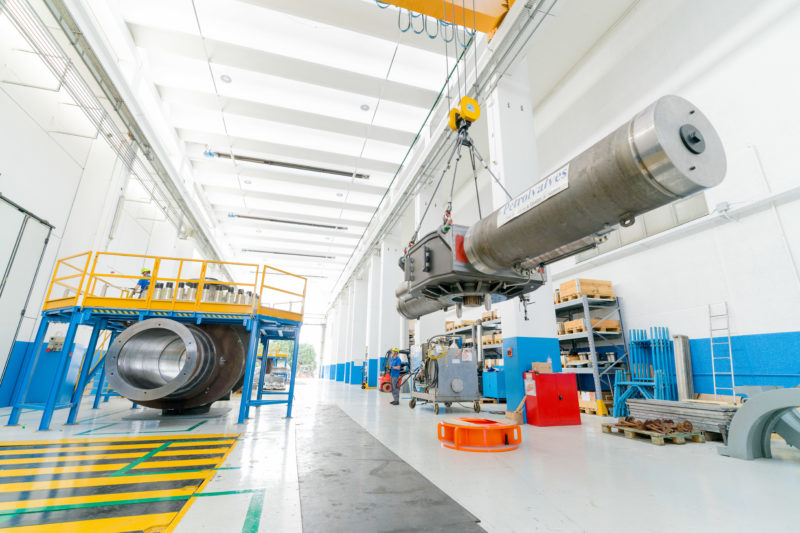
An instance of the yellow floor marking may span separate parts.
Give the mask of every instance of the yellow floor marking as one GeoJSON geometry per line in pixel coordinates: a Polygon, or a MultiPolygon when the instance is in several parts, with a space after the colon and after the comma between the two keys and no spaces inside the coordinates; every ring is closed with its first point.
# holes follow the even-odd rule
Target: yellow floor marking
{"type": "MultiPolygon", "coordinates": [[[[99,446],[52,448],[20,449],[8,450],[4,449],[5,446],[15,445],[18,443],[0,443],[0,455],[4,456],[13,455],[28,455],[52,453],[67,453],[93,451],[105,451],[155,448],[166,441],[173,440],[170,438],[166,438],[152,443],[130,444],[99,446]]],[[[217,445],[232,444],[237,441],[234,439],[230,440],[214,440],[190,442],[177,442],[172,444],[169,448],[184,447],[217,445]]],[[[46,441],[40,441],[36,444],[46,444],[46,441]]],[[[106,442],[113,442],[114,440],[106,439],[106,442]]]]}
{"type": "MultiPolygon", "coordinates": [[[[180,521],[187,512],[196,498],[195,496],[192,496],[182,508],[178,512],[176,516],[167,529],[165,529],[163,533],[173,533],[180,521]]],[[[212,474],[207,476],[200,486],[196,490],[195,494],[201,493],[211,481],[214,477],[215,471],[211,470],[212,474]]],[[[235,444],[230,446],[224,456],[220,459],[219,464],[223,464],[235,447],[235,444]]],[[[150,476],[141,476],[145,478],[150,476]]]]}
{"type": "MultiPolygon", "coordinates": [[[[0,444],[0,455],[28,455],[58,453],[65,453],[95,451],[106,451],[155,448],[159,446],[164,442],[170,441],[172,439],[163,439],[158,442],[134,444],[99,446],[75,447],[53,448],[24,449],[18,450],[4,450],[0,444]]],[[[236,443],[235,439],[229,440],[215,440],[188,442],[175,442],[171,444],[171,448],[202,446],[221,446],[236,443]]]]}
{"type": "Polygon", "coordinates": [[[57,467],[46,467],[19,469],[12,469],[0,470],[0,478],[20,476],[49,475],[92,472],[101,472],[118,470],[128,465],[128,461],[121,463],[116,463],[97,465],[81,465],[57,467]]]}
{"type": "MultiPolygon", "coordinates": [[[[65,455],[50,457],[22,458],[0,459],[0,465],[29,464],[37,464],[55,462],[73,462],[94,460],[138,458],[144,456],[148,452],[129,452],[125,453],[96,454],[76,455],[65,455]]],[[[227,449],[225,448],[202,448],[204,449],[165,450],[154,455],[154,457],[159,457],[189,455],[223,455],[227,449]]]]}
{"type": "Polygon", "coordinates": [[[53,490],[66,488],[114,485],[195,479],[204,479],[214,474],[215,470],[200,470],[196,472],[145,474],[144,475],[111,477],[106,476],[77,479],[7,483],[0,485],[0,493],[20,492],[38,490],[53,490]]]}
{"type": "Polygon", "coordinates": [[[146,469],[168,467],[178,467],[204,465],[214,465],[220,462],[221,458],[217,457],[215,458],[201,459],[181,460],[163,461],[151,462],[147,461],[133,467],[133,470],[142,469],[146,469]]]}
{"type": "Polygon", "coordinates": [[[210,448],[208,449],[177,450],[170,449],[158,452],[153,456],[156,457],[178,456],[185,455],[223,455],[227,452],[227,448],[210,448]]]}
{"type": "Polygon", "coordinates": [[[195,492],[196,487],[191,486],[178,489],[174,489],[107,494],[53,498],[0,503],[0,511],[4,511],[61,505],[69,505],[100,502],[109,502],[150,498],[160,498],[190,495],[195,492]]]}
{"type": "Polygon", "coordinates": [[[71,462],[108,459],[120,459],[135,458],[143,456],[148,452],[129,452],[127,453],[105,454],[96,454],[71,456],[67,455],[55,457],[22,458],[4,459],[0,459],[0,465],[25,464],[37,464],[53,462],[71,462]]]}
{"type": "Polygon", "coordinates": [[[170,446],[171,449],[179,447],[203,446],[212,445],[235,444],[237,439],[231,439],[229,440],[212,440],[206,441],[184,442],[173,442],[170,446]]]}
{"type": "Polygon", "coordinates": [[[201,435],[173,435],[157,437],[151,436],[121,437],[110,438],[108,437],[95,437],[64,439],[25,441],[11,441],[0,443],[0,450],[4,446],[43,445],[54,444],[71,444],[109,442],[135,442],[152,441],[163,442],[177,440],[196,439],[200,437],[207,439],[221,439],[238,438],[240,434],[205,434],[201,435]]]}
{"type": "Polygon", "coordinates": [[[12,533],[116,533],[121,531],[152,530],[157,527],[162,528],[167,527],[177,513],[163,513],[155,514],[81,521],[57,523],[9,528],[0,530],[12,533]]]}

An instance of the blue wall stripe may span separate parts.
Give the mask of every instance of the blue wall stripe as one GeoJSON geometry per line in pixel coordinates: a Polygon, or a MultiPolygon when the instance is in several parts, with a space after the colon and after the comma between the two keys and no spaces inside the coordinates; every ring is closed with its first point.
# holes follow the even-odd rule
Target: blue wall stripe
{"type": "Polygon", "coordinates": [[[378,378],[378,374],[379,360],[374,358],[370,358],[368,362],[368,387],[377,387],[378,378]]]}
{"type": "MultiPolygon", "coordinates": [[[[792,332],[731,336],[731,345],[736,386],[759,385],[770,385],[786,387],[794,387],[800,384],[800,331],[792,332]]],[[[692,363],[693,384],[696,393],[713,393],[713,387],[710,342],[710,338],[690,339],[692,363]]],[[[727,370],[727,362],[723,360],[717,366],[718,386],[730,387],[730,377],[719,375],[723,370],[727,370]]]]}
{"type": "Polygon", "coordinates": [[[13,345],[6,366],[5,372],[2,377],[2,381],[0,384],[0,407],[5,407],[10,406],[11,400],[15,386],[18,380],[22,365],[28,351],[33,346],[33,342],[16,341],[13,345]]]}
{"type": "Polygon", "coordinates": [[[355,385],[361,385],[362,381],[362,365],[357,362],[351,362],[351,366],[352,364],[350,384],[355,385]]]}
{"type": "Polygon", "coordinates": [[[344,363],[340,363],[336,365],[336,381],[344,381],[345,375],[345,365],[344,363]]]}

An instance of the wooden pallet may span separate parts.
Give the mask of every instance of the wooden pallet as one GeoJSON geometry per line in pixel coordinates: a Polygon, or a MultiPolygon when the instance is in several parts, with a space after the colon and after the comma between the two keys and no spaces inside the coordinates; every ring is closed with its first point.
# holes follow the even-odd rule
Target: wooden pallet
{"type": "Polygon", "coordinates": [[[480,403],[492,404],[496,404],[499,403],[499,399],[496,398],[484,397],[480,399],[480,403]]]}
{"type": "Polygon", "coordinates": [[[705,442],[705,438],[702,432],[676,433],[666,435],[652,431],[628,427],[620,427],[612,423],[602,425],[602,430],[604,433],[620,435],[630,439],[641,438],[649,438],[652,444],[663,445],[667,442],[671,442],[675,444],[683,444],[688,441],[701,443],[705,442]]]}

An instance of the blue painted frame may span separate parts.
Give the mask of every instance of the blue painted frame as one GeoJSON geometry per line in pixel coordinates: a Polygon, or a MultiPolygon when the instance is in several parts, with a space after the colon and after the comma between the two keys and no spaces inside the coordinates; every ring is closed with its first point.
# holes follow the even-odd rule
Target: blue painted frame
{"type": "MultiPolygon", "coordinates": [[[[19,379],[12,395],[12,409],[6,426],[18,426],[22,409],[42,410],[42,416],[39,426],[40,432],[49,430],[54,412],[59,409],[69,408],[67,424],[74,424],[77,418],[82,397],[92,374],[91,365],[100,332],[105,329],[112,331],[111,343],[129,320],[141,321],[149,318],[164,317],[185,323],[216,323],[236,325],[244,325],[250,334],[238,423],[245,423],[251,406],[287,403],[287,418],[291,418],[299,348],[299,337],[301,322],[265,315],[243,315],[233,314],[99,308],[82,308],[77,306],[43,312],[32,352],[26,356],[19,379]],[[252,399],[252,392],[255,366],[259,343],[263,339],[268,344],[270,339],[294,340],[294,345],[289,390],[287,399],[275,400],[261,400],[261,386],[256,400],[252,399]],[[50,324],[57,322],[68,322],[68,329],[46,401],[42,403],[26,403],[34,368],[42,350],[42,345],[50,324]],[[89,344],[83,357],[79,379],[68,403],[56,404],[58,393],[65,380],[78,326],[91,326],[92,330],[89,344]]],[[[104,393],[105,365],[98,363],[100,373],[93,408],[98,408],[101,396],[106,402],[113,393],[104,393]]]]}

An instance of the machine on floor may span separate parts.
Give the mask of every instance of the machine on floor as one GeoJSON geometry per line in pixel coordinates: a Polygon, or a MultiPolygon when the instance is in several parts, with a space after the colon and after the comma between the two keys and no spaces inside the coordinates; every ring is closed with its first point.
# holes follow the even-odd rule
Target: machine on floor
{"type": "Polygon", "coordinates": [[[410,408],[414,408],[419,400],[433,405],[434,414],[440,411],[439,403],[449,407],[454,403],[472,403],[475,413],[480,412],[480,395],[478,383],[478,360],[476,351],[470,347],[460,347],[456,335],[441,335],[432,338],[421,345],[422,360],[420,365],[412,374],[410,408]]]}

